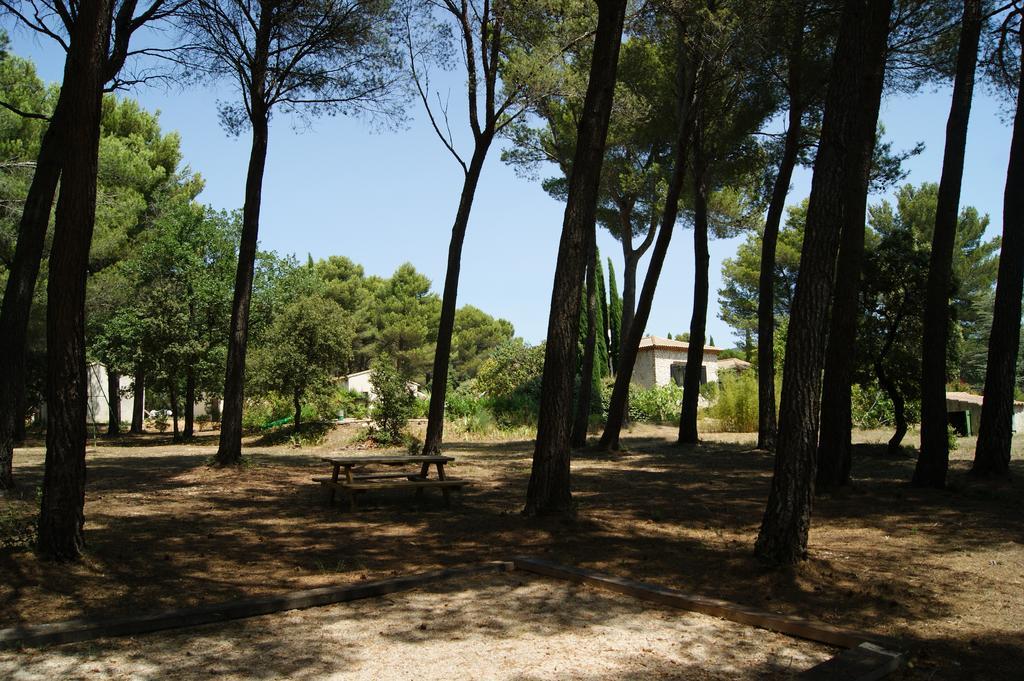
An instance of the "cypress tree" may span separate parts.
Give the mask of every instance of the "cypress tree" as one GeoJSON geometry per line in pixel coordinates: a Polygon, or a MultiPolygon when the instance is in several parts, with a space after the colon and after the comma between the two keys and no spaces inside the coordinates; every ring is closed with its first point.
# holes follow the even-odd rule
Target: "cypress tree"
{"type": "Polygon", "coordinates": [[[608,257],[610,301],[609,309],[610,353],[613,371],[618,371],[620,351],[622,311],[623,303],[618,291],[614,268],[612,260],[608,257]]]}
{"type": "Polygon", "coordinates": [[[610,375],[610,356],[608,344],[609,333],[608,316],[609,312],[608,307],[603,268],[599,250],[595,248],[596,252],[595,257],[597,295],[598,299],[596,307],[596,327],[597,331],[595,369],[594,373],[598,383],[600,378],[610,375]]]}

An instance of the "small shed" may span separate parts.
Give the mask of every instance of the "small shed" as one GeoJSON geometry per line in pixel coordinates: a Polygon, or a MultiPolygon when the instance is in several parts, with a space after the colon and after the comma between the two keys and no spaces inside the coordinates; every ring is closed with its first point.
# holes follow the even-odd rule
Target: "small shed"
{"type": "MultiPolygon", "coordinates": [[[[984,397],[980,395],[958,391],[947,391],[946,396],[946,404],[948,421],[961,436],[976,435],[980,422],[984,397]]],[[[1024,402],[1014,400],[1012,422],[1012,432],[1021,432],[1024,428],[1024,402]]]]}
{"type": "MultiPolygon", "coordinates": [[[[641,339],[632,377],[632,382],[644,388],[667,385],[671,383],[682,386],[689,346],[688,342],[653,336],[647,336],[641,339]]],[[[701,384],[717,380],[719,368],[718,357],[723,349],[705,344],[701,370],[701,384]]]]}

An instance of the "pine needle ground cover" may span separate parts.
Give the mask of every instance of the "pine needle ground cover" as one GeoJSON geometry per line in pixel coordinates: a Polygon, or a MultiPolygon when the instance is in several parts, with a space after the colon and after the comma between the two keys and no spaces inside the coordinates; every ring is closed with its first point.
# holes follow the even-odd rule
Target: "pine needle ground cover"
{"type": "MultiPolygon", "coordinates": [[[[1022,440],[1014,443],[1015,480],[1003,487],[975,485],[966,475],[974,443],[966,437],[954,458],[951,490],[919,491],[906,485],[915,460],[884,457],[885,433],[857,433],[852,489],[816,501],[810,560],[793,573],[766,572],[750,555],[772,471],[772,457],[753,448],[753,436],[721,435],[692,448],[676,448],[673,428],[640,427],[623,440],[628,452],[612,455],[578,452],[574,458],[575,520],[527,519],[520,516],[532,448],[529,440],[454,442],[445,451],[456,458],[451,473],[476,482],[453,511],[445,510],[438,496],[417,506],[404,494],[379,493],[356,514],[328,506],[310,476],[324,473],[319,456],[346,446],[345,434],[337,431],[315,448],[247,447],[248,464],[239,469],[209,468],[215,436],[191,446],[172,446],[167,437],[104,442],[90,452],[86,512],[87,561],[71,568],[41,562],[20,545],[0,549],[0,627],[164,609],[390,576],[526,553],[781,613],[799,614],[901,640],[911,656],[906,678],[1011,678],[1024,664],[1022,572],[1024,565],[1022,440]]],[[[42,474],[42,447],[19,449],[15,460],[24,500],[4,499],[6,507],[31,506],[42,474]]]]}

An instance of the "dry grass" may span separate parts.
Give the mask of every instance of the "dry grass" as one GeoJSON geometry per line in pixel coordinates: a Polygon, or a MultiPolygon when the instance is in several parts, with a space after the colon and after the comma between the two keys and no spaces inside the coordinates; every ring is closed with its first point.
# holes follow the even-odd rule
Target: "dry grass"
{"type": "MultiPolygon", "coordinates": [[[[327,472],[318,457],[345,444],[345,434],[336,432],[319,448],[298,450],[249,444],[247,466],[232,471],[207,466],[216,442],[209,434],[190,446],[171,446],[166,437],[104,442],[90,454],[86,513],[88,554],[83,564],[70,567],[39,562],[29,550],[0,550],[0,619],[4,624],[45,622],[81,615],[148,610],[412,572],[418,570],[530,553],[780,612],[796,613],[900,638],[915,657],[908,678],[1014,678],[1024,666],[1024,466],[1021,461],[1024,438],[1015,441],[1014,482],[996,485],[971,480],[966,474],[972,443],[966,438],[954,458],[948,491],[917,490],[907,485],[914,459],[885,457],[883,433],[859,433],[852,488],[816,501],[810,559],[793,571],[768,571],[750,556],[771,477],[772,457],[753,449],[752,435],[710,435],[700,446],[676,447],[671,427],[639,427],[624,438],[629,451],[618,456],[582,451],[574,455],[573,486],[579,509],[575,519],[520,517],[532,452],[531,441],[451,442],[447,451],[458,458],[451,473],[474,480],[457,509],[445,511],[436,495],[417,506],[410,494],[380,493],[367,497],[358,515],[327,506],[310,476],[327,472]]],[[[34,446],[15,453],[23,501],[5,500],[8,509],[32,509],[42,470],[42,449],[34,446]]]]}

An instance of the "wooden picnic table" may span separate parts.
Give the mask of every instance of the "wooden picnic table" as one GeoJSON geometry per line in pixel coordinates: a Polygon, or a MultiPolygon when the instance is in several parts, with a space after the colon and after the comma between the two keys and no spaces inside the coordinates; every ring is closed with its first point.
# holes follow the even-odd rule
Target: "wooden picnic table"
{"type": "Polygon", "coordinates": [[[356,494],[375,489],[397,488],[408,487],[415,488],[419,498],[427,487],[439,487],[442,491],[446,505],[450,505],[450,493],[452,489],[461,489],[468,481],[449,478],[444,469],[445,464],[454,461],[453,457],[437,455],[387,455],[383,456],[346,456],[322,457],[323,461],[332,464],[333,469],[331,477],[314,477],[313,480],[330,489],[330,504],[334,501],[336,492],[340,490],[348,495],[351,510],[356,511],[356,494]],[[406,467],[419,467],[417,472],[410,471],[385,473],[379,471],[355,472],[355,468],[369,466],[406,467]],[[431,465],[436,468],[436,478],[429,477],[431,465]]]}

